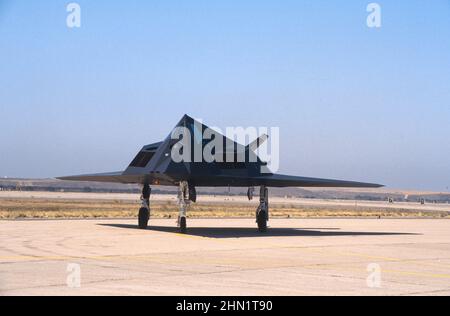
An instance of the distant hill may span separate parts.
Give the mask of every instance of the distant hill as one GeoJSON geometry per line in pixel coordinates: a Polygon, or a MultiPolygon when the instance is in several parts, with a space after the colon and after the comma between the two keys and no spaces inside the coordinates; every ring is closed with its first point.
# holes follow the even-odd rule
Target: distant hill
{"type": "MultiPolygon", "coordinates": [[[[404,201],[419,202],[422,198],[426,202],[450,203],[450,193],[446,192],[426,192],[383,188],[377,189],[351,189],[323,188],[271,188],[269,193],[273,196],[281,196],[305,198],[365,200],[382,201],[390,198],[394,201],[404,201]]],[[[60,191],[69,192],[98,192],[121,193],[133,193],[140,194],[141,190],[140,186],[135,184],[122,184],[112,183],[90,182],[65,181],[54,179],[28,179],[4,178],[0,180],[0,190],[44,191],[56,192],[60,191]]],[[[207,187],[201,187],[197,189],[198,194],[217,195],[245,195],[247,192],[247,188],[207,187]]],[[[169,186],[153,186],[151,192],[161,194],[177,194],[177,188],[169,186]]]]}

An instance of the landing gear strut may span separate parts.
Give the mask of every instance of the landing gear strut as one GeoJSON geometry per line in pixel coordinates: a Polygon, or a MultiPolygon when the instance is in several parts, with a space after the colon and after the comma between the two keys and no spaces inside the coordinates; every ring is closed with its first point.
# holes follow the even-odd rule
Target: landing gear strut
{"type": "Polygon", "coordinates": [[[141,208],[139,209],[138,220],[138,225],[140,229],[146,229],[148,225],[148,221],[150,216],[150,199],[151,189],[149,185],[145,184],[143,187],[142,191],[141,200],[141,208]]]}
{"type": "Polygon", "coordinates": [[[181,233],[186,233],[187,227],[186,218],[186,214],[190,204],[190,200],[188,197],[188,193],[190,193],[189,189],[189,185],[187,181],[180,181],[179,185],[178,198],[179,210],[179,214],[177,222],[177,225],[181,233]]]}
{"type": "Polygon", "coordinates": [[[267,231],[267,222],[269,218],[269,214],[268,195],[268,190],[263,184],[260,188],[260,203],[256,211],[256,222],[258,227],[258,231],[263,232],[267,231]]]}

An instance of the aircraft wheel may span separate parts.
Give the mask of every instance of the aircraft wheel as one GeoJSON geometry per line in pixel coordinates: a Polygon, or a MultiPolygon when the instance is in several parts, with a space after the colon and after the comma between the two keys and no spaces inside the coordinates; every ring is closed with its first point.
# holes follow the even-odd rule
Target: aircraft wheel
{"type": "Polygon", "coordinates": [[[142,206],[139,210],[138,221],[138,225],[140,229],[146,229],[148,225],[149,215],[149,211],[147,208],[143,207],[142,206]]]}
{"type": "Polygon", "coordinates": [[[266,212],[264,211],[260,211],[257,216],[257,220],[258,230],[260,232],[266,232],[267,230],[267,219],[266,212]]]}
{"type": "Polygon", "coordinates": [[[181,217],[180,220],[180,226],[179,228],[181,233],[186,233],[187,228],[186,217],[181,217]]]}

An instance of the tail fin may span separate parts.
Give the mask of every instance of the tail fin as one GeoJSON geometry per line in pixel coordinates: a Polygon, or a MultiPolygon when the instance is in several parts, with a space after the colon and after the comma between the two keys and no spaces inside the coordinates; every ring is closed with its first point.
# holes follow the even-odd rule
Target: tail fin
{"type": "Polygon", "coordinates": [[[248,149],[254,151],[268,139],[268,135],[266,134],[264,134],[260,136],[252,142],[246,146],[247,148],[248,149]]]}

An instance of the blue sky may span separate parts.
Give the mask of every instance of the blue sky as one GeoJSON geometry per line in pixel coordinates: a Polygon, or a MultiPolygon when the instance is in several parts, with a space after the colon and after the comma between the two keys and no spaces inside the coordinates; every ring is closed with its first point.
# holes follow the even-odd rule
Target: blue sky
{"type": "Polygon", "coordinates": [[[378,1],[382,10],[382,26],[376,30],[366,26],[368,1],[236,1],[159,0],[145,1],[77,1],[81,7],[81,28],[71,29],[66,26],[66,1],[0,1],[0,176],[21,177],[49,177],[72,174],[121,170],[125,168],[142,145],[161,140],[185,112],[213,126],[279,126],[281,139],[280,173],[370,181],[386,184],[390,187],[447,190],[450,186],[450,1],[378,1]]]}

